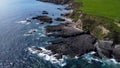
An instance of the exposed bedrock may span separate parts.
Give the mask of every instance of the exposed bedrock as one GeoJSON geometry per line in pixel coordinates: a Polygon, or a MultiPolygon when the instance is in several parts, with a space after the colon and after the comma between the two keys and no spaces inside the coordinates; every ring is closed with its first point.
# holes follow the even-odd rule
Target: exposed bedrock
{"type": "Polygon", "coordinates": [[[47,26],[45,27],[47,34],[48,32],[47,36],[60,37],[62,37],[62,39],[58,40],[49,41],[51,44],[45,47],[46,49],[51,50],[55,55],[56,53],[60,55],[56,56],[60,58],[62,54],[63,55],[66,55],[71,57],[80,56],[91,51],[96,51],[99,57],[103,58],[107,57],[105,58],[114,58],[118,61],[120,61],[120,47],[119,45],[115,45],[113,41],[108,41],[100,40],[98,41],[96,37],[92,35],[89,31],[84,31],[80,29],[77,29],[73,23],[67,22],[69,23],[62,23],[58,25],[47,26]]]}
{"type": "Polygon", "coordinates": [[[52,44],[47,46],[46,49],[50,50],[54,53],[56,53],[69,56],[71,57],[80,56],[91,51],[94,51],[95,49],[94,44],[96,40],[96,38],[94,36],[86,34],[82,34],[84,35],[74,36],[76,37],[70,37],[55,41],[52,42],[51,40],[51,42],[52,44]]]}
{"type": "Polygon", "coordinates": [[[45,27],[46,31],[48,34],[46,34],[47,36],[60,37],[65,37],[63,38],[67,37],[70,37],[80,35],[89,33],[88,34],[90,33],[88,32],[86,32],[82,30],[76,28],[74,24],[70,23],[62,23],[58,25],[47,26],[45,27]],[[51,32],[53,33],[50,33],[51,32]]]}
{"type": "Polygon", "coordinates": [[[120,62],[120,45],[113,44],[115,43],[112,41],[102,41],[104,40],[97,42],[97,44],[95,44],[97,51],[98,55],[103,58],[106,58],[104,57],[108,58],[112,58],[116,59],[116,61],[120,62]]]}
{"type": "Polygon", "coordinates": [[[47,16],[35,16],[37,17],[33,17],[32,19],[36,19],[41,21],[42,22],[52,23],[52,18],[47,16]]]}
{"type": "Polygon", "coordinates": [[[47,33],[52,32],[54,32],[49,34],[52,34],[53,37],[57,36],[59,37],[63,37],[63,38],[59,40],[50,41],[48,41],[52,43],[44,48],[46,48],[46,49],[50,50],[54,53],[56,54],[56,53],[60,55],[58,56],[65,55],[72,57],[79,56],[80,56],[91,51],[94,51],[95,50],[95,46],[94,45],[96,41],[96,37],[95,37],[88,32],[83,31],[79,29],[77,29],[73,23],[62,23],[58,25],[46,26],[46,28],[45,26],[47,33]]]}
{"type": "Polygon", "coordinates": [[[73,27],[73,30],[78,31],[83,31],[83,30],[76,28],[75,24],[71,22],[64,22],[66,23],[61,23],[58,25],[50,25],[49,27],[49,25],[45,27],[47,33],[48,32],[52,32],[64,30],[66,28],[71,28],[72,29],[73,27]]]}
{"type": "Polygon", "coordinates": [[[113,56],[119,63],[120,61],[120,45],[116,45],[113,50],[113,56]]]}
{"type": "Polygon", "coordinates": [[[99,56],[101,57],[105,57],[112,58],[112,53],[114,46],[113,41],[102,41],[104,40],[97,42],[96,44],[96,48],[99,56]]]}

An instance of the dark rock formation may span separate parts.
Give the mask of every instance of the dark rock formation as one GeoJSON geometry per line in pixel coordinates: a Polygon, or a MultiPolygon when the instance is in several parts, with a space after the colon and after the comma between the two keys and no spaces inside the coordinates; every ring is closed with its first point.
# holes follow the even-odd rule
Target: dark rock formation
{"type": "Polygon", "coordinates": [[[114,47],[113,42],[111,41],[99,41],[96,45],[97,51],[100,57],[105,57],[112,58],[112,51],[114,47]]]}
{"type": "Polygon", "coordinates": [[[69,16],[71,14],[69,13],[64,13],[66,14],[61,14],[61,16],[69,16]]]}
{"type": "Polygon", "coordinates": [[[48,14],[48,12],[47,11],[43,11],[42,14],[48,14]]]}
{"type": "Polygon", "coordinates": [[[93,35],[92,35],[89,33],[83,31],[76,28],[75,29],[75,25],[71,23],[62,23],[59,25],[49,26],[45,27],[47,32],[55,32],[57,33],[52,33],[52,36],[56,36],[57,35],[59,37],[63,37],[63,39],[51,41],[48,41],[52,43],[44,48],[46,48],[46,49],[50,50],[54,53],[56,54],[56,53],[60,55],[66,55],[71,57],[80,56],[91,51],[95,50],[94,43],[95,45],[96,39],[93,35]]]}
{"type": "Polygon", "coordinates": [[[47,16],[35,16],[37,17],[33,17],[32,19],[36,19],[41,21],[44,22],[52,23],[52,18],[51,18],[47,16]]]}
{"type": "Polygon", "coordinates": [[[114,58],[118,61],[120,62],[120,45],[116,46],[115,45],[113,42],[114,41],[97,41],[97,38],[95,36],[91,35],[92,34],[88,31],[84,31],[76,28],[74,24],[72,23],[62,23],[58,25],[47,26],[45,27],[46,29],[47,34],[48,32],[47,36],[60,37],[62,37],[62,39],[58,40],[49,41],[51,44],[45,47],[46,49],[50,50],[55,54],[57,53],[59,58],[62,56],[60,55],[65,55],[71,57],[80,56],[91,51],[96,51],[98,55],[98,57],[104,58],[105,57],[110,58],[114,58]]]}
{"type": "Polygon", "coordinates": [[[62,8],[56,8],[61,11],[62,11],[62,8]]]}
{"type": "MultiPolygon", "coordinates": [[[[52,43],[48,45],[44,48],[51,51],[50,55],[56,55],[55,57],[58,59],[62,58],[62,55],[65,55],[71,57],[80,56],[87,53],[91,51],[96,51],[98,55],[98,57],[105,58],[103,57],[111,58],[115,58],[119,63],[120,61],[120,45],[116,45],[111,41],[97,41],[97,38],[95,36],[91,35],[92,34],[88,31],[84,31],[79,29],[75,27],[75,24],[68,22],[64,23],[60,23],[59,25],[55,25],[47,26],[45,27],[46,31],[46,35],[49,36],[58,37],[62,37],[61,39],[57,40],[48,41],[48,42],[52,43]]],[[[31,49],[33,50],[37,51],[36,50],[41,53],[43,52],[41,48],[40,48],[35,47],[31,49]]]]}
{"type": "Polygon", "coordinates": [[[65,21],[65,19],[59,17],[54,20],[58,21],[65,21]]]}
{"type": "Polygon", "coordinates": [[[109,58],[113,58],[117,61],[120,62],[120,45],[116,45],[112,42],[114,41],[99,41],[96,45],[97,52],[99,56],[99,57],[104,58],[104,57],[109,58]]]}
{"type": "Polygon", "coordinates": [[[50,50],[54,53],[62,54],[63,55],[67,55],[71,57],[80,56],[91,51],[94,51],[95,50],[94,43],[96,40],[96,38],[94,36],[86,34],[82,34],[84,35],[80,35],[78,36],[65,38],[60,40],[51,42],[52,44],[46,47],[46,49],[50,50]]]}
{"type": "Polygon", "coordinates": [[[71,10],[73,8],[69,6],[64,9],[66,10],[71,10]]]}
{"type": "Polygon", "coordinates": [[[116,45],[114,49],[113,50],[113,56],[119,63],[120,61],[120,45],[116,45]]]}
{"type": "MultiPolygon", "coordinates": [[[[76,26],[72,23],[68,22],[64,23],[61,23],[58,25],[46,26],[45,28],[47,33],[48,32],[52,32],[64,30],[64,27],[67,27],[72,28],[76,26]]],[[[82,31],[82,30],[81,29],[81,31],[82,31]]]]}
{"type": "Polygon", "coordinates": [[[37,1],[49,2],[57,4],[65,4],[69,2],[71,0],[39,0],[37,1]]]}
{"type": "Polygon", "coordinates": [[[48,36],[61,37],[65,38],[79,35],[86,34],[90,34],[90,33],[76,28],[75,27],[72,23],[61,23],[60,25],[56,25],[50,26],[45,27],[47,33],[48,32],[54,32],[56,33],[45,34],[48,36]]]}

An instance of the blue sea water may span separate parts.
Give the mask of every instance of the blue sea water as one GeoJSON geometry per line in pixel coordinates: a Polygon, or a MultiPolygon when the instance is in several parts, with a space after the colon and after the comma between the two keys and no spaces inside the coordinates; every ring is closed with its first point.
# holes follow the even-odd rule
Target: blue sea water
{"type": "Polygon", "coordinates": [[[30,19],[30,18],[38,15],[42,15],[42,11],[44,11],[44,10],[49,12],[48,16],[52,17],[53,19],[60,16],[61,13],[65,13],[67,11],[61,11],[56,8],[62,8],[63,10],[64,6],[62,5],[57,5],[49,3],[40,2],[35,0],[1,0],[0,3],[0,68],[120,68],[120,64],[114,62],[110,60],[105,59],[104,61],[97,58],[95,59],[91,54],[87,54],[77,59],[70,59],[72,58],[66,59],[66,61],[67,65],[60,67],[59,65],[50,63],[52,62],[46,61],[38,56],[33,54],[28,51],[28,47],[34,46],[43,47],[48,44],[47,41],[55,39],[56,38],[49,38],[43,35],[45,34],[44,26],[49,25],[57,24],[60,22],[55,21],[54,20],[52,24],[46,24],[48,23],[42,24],[40,24],[40,21],[34,20],[33,20],[30,22],[26,22],[26,19],[30,19]],[[27,31],[28,32],[31,30],[36,30],[38,31],[30,35],[27,35],[27,31]]]}

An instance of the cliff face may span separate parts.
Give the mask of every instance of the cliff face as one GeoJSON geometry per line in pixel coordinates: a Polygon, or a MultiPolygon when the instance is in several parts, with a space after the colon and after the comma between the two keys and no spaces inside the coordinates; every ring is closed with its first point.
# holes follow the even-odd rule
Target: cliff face
{"type": "Polygon", "coordinates": [[[57,4],[65,4],[69,2],[71,0],[39,0],[37,1],[49,2],[57,4]]]}

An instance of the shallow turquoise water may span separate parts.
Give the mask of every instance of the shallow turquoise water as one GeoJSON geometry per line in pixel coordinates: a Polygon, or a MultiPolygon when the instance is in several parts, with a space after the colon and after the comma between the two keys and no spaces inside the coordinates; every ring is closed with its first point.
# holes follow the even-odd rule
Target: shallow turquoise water
{"type": "MultiPolygon", "coordinates": [[[[60,66],[56,64],[56,65],[49,62],[50,61],[45,61],[45,60],[41,58],[36,55],[30,53],[27,49],[28,47],[35,46],[41,46],[43,47],[48,44],[46,41],[56,39],[54,38],[49,38],[44,36],[45,31],[44,31],[43,27],[51,24],[39,24],[39,21],[33,20],[32,19],[32,23],[27,23],[29,24],[23,23],[22,23],[23,21],[24,23],[27,18],[30,18],[37,15],[43,15],[40,13],[44,10],[48,11],[49,12],[48,16],[51,16],[53,19],[60,16],[60,14],[65,12],[67,11],[61,11],[56,9],[59,8],[64,8],[64,6],[47,3],[40,2],[33,0],[1,0],[0,3],[0,68],[120,68],[120,65],[111,61],[106,59],[105,61],[101,60],[97,61],[92,59],[93,57],[93,56],[88,54],[83,57],[81,57],[78,59],[72,59],[70,58],[66,60],[67,65],[60,67],[60,66]],[[37,29],[38,31],[29,36],[25,36],[26,33],[32,29],[37,29]]],[[[56,24],[60,23],[55,21],[50,25],[56,24]]]]}

